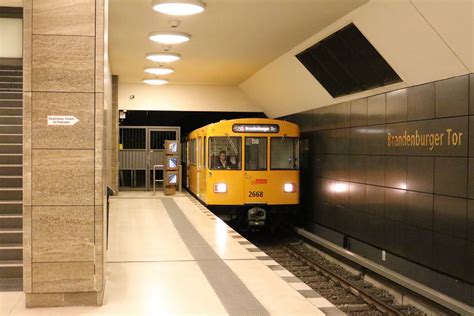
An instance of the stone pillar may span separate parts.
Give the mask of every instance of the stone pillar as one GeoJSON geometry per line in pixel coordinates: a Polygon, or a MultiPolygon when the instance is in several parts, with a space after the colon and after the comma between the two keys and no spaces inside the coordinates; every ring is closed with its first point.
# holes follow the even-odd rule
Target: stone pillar
{"type": "Polygon", "coordinates": [[[107,91],[104,85],[104,28],[106,18],[104,0],[24,0],[24,204],[24,289],[27,307],[85,305],[101,305],[104,285],[104,186],[107,181],[104,175],[104,122],[105,118],[104,95],[107,91]],[[79,121],[73,125],[47,119],[52,116],[74,117],[79,121]]]}

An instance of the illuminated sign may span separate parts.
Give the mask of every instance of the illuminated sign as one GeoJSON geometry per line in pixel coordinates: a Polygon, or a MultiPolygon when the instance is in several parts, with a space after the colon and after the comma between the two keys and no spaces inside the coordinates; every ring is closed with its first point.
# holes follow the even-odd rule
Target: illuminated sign
{"type": "Polygon", "coordinates": [[[177,142],[169,142],[168,145],[168,153],[177,153],[178,151],[178,146],[177,142]]]}
{"type": "Polygon", "coordinates": [[[168,173],[168,184],[173,185],[173,184],[177,184],[177,181],[178,177],[177,173],[168,173]]]}
{"type": "Polygon", "coordinates": [[[177,168],[178,164],[178,158],[176,157],[167,157],[168,163],[168,169],[173,169],[177,168]]]}
{"type": "Polygon", "coordinates": [[[281,130],[280,129],[279,125],[273,124],[234,124],[232,128],[233,132],[236,133],[277,133],[281,130]]]}

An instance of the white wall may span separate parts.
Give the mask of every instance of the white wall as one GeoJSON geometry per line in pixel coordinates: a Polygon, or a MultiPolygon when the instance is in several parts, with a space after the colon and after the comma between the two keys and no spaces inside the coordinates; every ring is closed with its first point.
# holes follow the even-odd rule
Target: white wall
{"type": "Polygon", "coordinates": [[[262,112],[261,108],[254,105],[248,97],[243,93],[239,87],[223,86],[181,85],[152,86],[144,84],[119,84],[119,109],[128,110],[182,111],[219,111],[262,112]],[[129,98],[133,95],[134,99],[129,98]]]}
{"type": "Polygon", "coordinates": [[[6,18],[0,18],[0,58],[22,58],[22,19],[6,18]]]}
{"type": "Polygon", "coordinates": [[[271,117],[276,117],[363,97],[404,87],[474,72],[473,51],[473,0],[372,0],[337,21],[280,57],[259,71],[241,85],[242,90],[271,117]],[[339,98],[333,99],[294,56],[351,22],[355,24],[400,76],[404,82],[339,98]]]}

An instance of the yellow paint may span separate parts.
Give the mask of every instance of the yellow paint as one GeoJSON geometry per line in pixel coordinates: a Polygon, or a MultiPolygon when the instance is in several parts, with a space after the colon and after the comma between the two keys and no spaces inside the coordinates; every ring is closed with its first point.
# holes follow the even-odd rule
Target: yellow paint
{"type": "Polygon", "coordinates": [[[223,121],[205,126],[190,133],[187,138],[188,141],[196,139],[196,165],[188,165],[188,171],[190,190],[195,194],[205,203],[209,205],[235,205],[254,204],[283,205],[299,204],[299,170],[270,170],[270,137],[299,137],[300,133],[298,126],[292,123],[277,120],[256,118],[257,119],[243,119],[223,121]],[[221,136],[242,137],[242,170],[210,170],[208,165],[209,161],[204,162],[204,151],[208,159],[209,152],[208,143],[209,137],[223,137],[221,136]],[[267,137],[267,170],[261,171],[246,171],[244,166],[245,148],[245,137],[267,137]],[[277,124],[281,127],[279,133],[234,133],[231,128],[235,124],[277,124]],[[214,193],[214,184],[223,183],[227,185],[227,193],[214,193]],[[296,185],[296,191],[291,193],[285,193],[283,189],[285,183],[292,183],[296,185]],[[252,192],[262,192],[264,196],[250,196],[252,192]],[[207,142],[204,144],[204,137],[207,142]]]}

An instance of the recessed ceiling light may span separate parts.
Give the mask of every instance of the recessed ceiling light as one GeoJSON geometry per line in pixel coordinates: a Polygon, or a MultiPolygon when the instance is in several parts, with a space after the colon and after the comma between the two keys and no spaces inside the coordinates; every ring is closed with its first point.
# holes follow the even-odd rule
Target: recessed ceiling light
{"type": "Polygon", "coordinates": [[[197,14],[202,12],[205,10],[206,4],[199,0],[155,0],[152,5],[154,10],[158,12],[170,15],[180,16],[184,16],[197,14]]]}
{"type": "Polygon", "coordinates": [[[149,78],[151,79],[143,79],[143,82],[150,85],[163,85],[168,83],[168,80],[164,79],[152,78],[154,79],[149,78]]]}
{"type": "Polygon", "coordinates": [[[181,59],[181,55],[180,54],[165,52],[160,52],[158,53],[148,53],[146,56],[147,59],[155,62],[166,63],[173,62],[181,59]]]}
{"type": "Polygon", "coordinates": [[[170,45],[183,43],[189,41],[191,37],[192,36],[186,33],[169,31],[170,32],[158,32],[150,33],[149,35],[149,39],[158,43],[170,45]]]}
{"type": "Polygon", "coordinates": [[[165,67],[147,67],[143,70],[147,73],[153,74],[156,75],[165,75],[170,74],[174,72],[174,70],[173,68],[165,67]]]}

